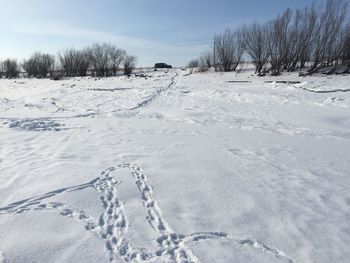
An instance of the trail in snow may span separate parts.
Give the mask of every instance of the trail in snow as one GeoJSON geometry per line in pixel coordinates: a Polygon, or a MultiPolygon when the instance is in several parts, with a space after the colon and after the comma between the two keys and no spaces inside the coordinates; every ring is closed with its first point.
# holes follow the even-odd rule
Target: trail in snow
{"type": "Polygon", "coordinates": [[[228,240],[244,247],[248,247],[256,249],[272,255],[282,262],[293,263],[295,262],[283,252],[274,247],[252,238],[236,238],[227,233],[221,232],[208,232],[194,233],[187,235],[178,234],[173,231],[166,221],[153,195],[153,189],[148,183],[147,177],[140,166],[133,164],[124,164],[116,166],[119,168],[128,168],[133,178],[140,193],[140,197],[146,213],[147,220],[159,237],[155,240],[160,247],[154,252],[145,248],[137,248],[128,240],[127,235],[129,227],[129,223],[123,203],[118,196],[118,187],[120,182],[113,177],[112,172],[116,169],[113,167],[109,168],[101,173],[99,177],[89,182],[79,185],[58,189],[44,194],[40,196],[21,200],[0,208],[0,215],[19,214],[26,212],[45,211],[53,211],[63,216],[69,217],[83,223],[85,229],[93,233],[98,237],[105,240],[105,248],[109,256],[110,262],[114,262],[117,258],[121,258],[126,262],[137,261],[148,261],[182,263],[197,263],[199,261],[187,245],[187,243],[194,242],[199,242],[205,240],[228,240]],[[80,191],[91,187],[100,193],[100,199],[104,210],[97,220],[84,211],[75,209],[66,204],[47,200],[63,193],[80,191]]]}
{"type": "Polygon", "coordinates": [[[315,93],[329,93],[344,92],[350,92],[350,89],[342,89],[326,90],[313,90],[305,88],[302,89],[304,90],[315,93]]]}
{"type": "Polygon", "coordinates": [[[324,94],[331,93],[344,92],[342,93],[349,92],[350,92],[350,89],[341,89],[325,90],[309,89],[309,88],[294,86],[296,85],[291,85],[294,87],[298,89],[301,89],[309,92],[316,93],[324,94]]]}
{"type": "Polygon", "coordinates": [[[174,89],[176,86],[178,80],[179,74],[180,73],[176,73],[171,79],[171,81],[169,85],[158,89],[144,100],[134,107],[127,110],[132,111],[137,110],[146,106],[150,104],[151,103],[163,93],[171,89],[174,89]]]}
{"type": "MultiPolygon", "coordinates": [[[[65,126],[55,121],[56,120],[72,119],[79,118],[94,117],[118,112],[128,116],[132,115],[136,113],[141,109],[149,105],[153,102],[160,96],[167,91],[175,88],[179,77],[179,73],[177,72],[171,79],[170,83],[167,85],[157,89],[150,95],[145,98],[135,106],[130,108],[124,109],[116,109],[109,111],[100,112],[90,111],[72,116],[57,116],[47,117],[25,118],[12,118],[0,117],[0,120],[3,120],[3,124],[10,128],[19,128],[27,130],[40,131],[60,131],[64,129],[59,126],[65,126]]],[[[99,90],[105,91],[105,89],[88,89],[101,91],[99,90]]],[[[119,88],[111,90],[113,91],[121,89],[119,88]]]]}

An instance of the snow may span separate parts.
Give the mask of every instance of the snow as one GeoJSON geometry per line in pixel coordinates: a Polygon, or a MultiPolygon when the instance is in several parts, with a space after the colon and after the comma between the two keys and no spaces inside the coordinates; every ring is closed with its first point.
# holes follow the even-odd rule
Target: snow
{"type": "Polygon", "coordinates": [[[144,76],[101,78],[74,78],[57,81],[29,79],[0,81],[0,262],[260,262],[347,262],[350,255],[348,247],[350,240],[350,94],[349,90],[350,77],[341,75],[300,77],[295,73],[285,73],[278,77],[256,77],[249,71],[238,73],[209,73],[186,75],[187,71],[174,70],[146,72],[144,76]]]}

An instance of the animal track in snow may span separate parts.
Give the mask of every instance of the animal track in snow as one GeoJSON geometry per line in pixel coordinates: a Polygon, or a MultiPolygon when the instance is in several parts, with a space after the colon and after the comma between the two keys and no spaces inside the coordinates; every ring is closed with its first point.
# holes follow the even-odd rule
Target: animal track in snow
{"type": "Polygon", "coordinates": [[[13,128],[18,128],[26,130],[37,131],[59,131],[63,129],[59,127],[62,126],[62,125],[52,120],[46,119],[14,119],[6,121],[2,123],[8,126],[6,127],[13,128]]]}
{"type": "MultiPolygon", "coordinates": [[[[80,118],[85,118],[90,117],[94,118],[98,116],[105,115],[113,113],[120,113],[122,117],[134,116],[141,109],[149,105],[157,98],[163,93],[171,89],[175,88],[179,77],[179,73],[176,73],[171,79],[170,84],[158,88],[140,102],[135,106],[130,108],[118,109],[113,109],[109,111],[89,110],[83,113],[72,115],[74,116],[63,116],[41,117],[34,118],[30,119],[12,118],[0,117],[0,120],[4,120],[3,124],[10,128],[20,128],[25,130],[42,131],[58,131],[65,130],[60,126],[64,126],[55,121],[60,120],[80,118]]],[[[53,104],[57,106],[56,112],[65,112],[66,110],[63,106],[58,106],[55,99],[51,98],[53,104]]],[[[0,102],[10,103],[10,99],[4,98],[0,102]]],[[[122,88],[122,90],[128,89],[130,88],[122,88]]],[[[115,89],[111,91],[118,90],[119,89],[115,89]]],[[[12,109],[15,106],[11,106],[12,109]]],[[[29,104],[26,106],[30,106],[29,104]]]]}
{"type": "Polygon", "coordinates": [[[176,75],[171,78],[171,81],[169,85],[159,88],[149,96],[141,102],[136,106],[128,110],[133,111],[144,107],[148,105],[154,101],[160,95],[168,90],[172,89],[176,86],[179,74],[177,72],[176,75]]]}
{"type": "Polygon", "coordinates": [[[59,189],[49,192],[37,197],[21,200],[0,208],[0,215],[13,214],[19,214],[27,212],[44,211],[53,211],[63,216],[72,218],[83,223],[85,229],[91,232],[99,238],[105,240],[105,246],[110,262],[113,262],[120,258],[127,262],[145,262],[149,261],[156,262],[195,263],[199,262],[187,244],[191,242],[199,242],[205,240],[228,240],[236,244],[246,247],[254,248],[270,254],[282,262],[295,263],[285,253],[256,239],[246,238],[235,238],[226,233],[220,232],[208,232],[194,233],[187,235],[178,234],[173,231],[166,221],[156,201],[153,196],[153,189],[148,183],[147,177],[140,166],[133,164],[123,164],[105,170],[96,178],[89,182],[79,185],[59,189]],[[156,241],[160,247],[154,251],[144,248],[137,248],[128,240],[127,233],[129,229],[129,223],[123,203],[119,198],[118,193],[118,187],[121,183],[113,177],[112,172],[117,168],[128,168],[133,178],[140,193],[140,198],[143,203],[146,214],[146,219],[158,236],[156,241]],[[75,209],[66,204],[59,202],[53,202],[48,199],[64,193],[80,191],[88,188],[93,188],[100,194],[100,198],[103,208],[103,212],[98,219],[94,218],[84,211],[75,209]]]}

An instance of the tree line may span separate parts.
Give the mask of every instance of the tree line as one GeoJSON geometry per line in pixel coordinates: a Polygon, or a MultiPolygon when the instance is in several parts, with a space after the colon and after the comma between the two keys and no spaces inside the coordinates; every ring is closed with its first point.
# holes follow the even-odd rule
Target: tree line
{"type": "Polygon", "coordinates": [[[40,52],[36,52],[26,59],[21,63],[19,63],[14,59],[7,59],[3,61],[0,61],[0,78],[17,78],[22,70],[27,77],[43,78],[50,77],[81,77],[86,76],[89,74],[98,77],[116,76],[118,71],[123,70],[123,73],[127,75],[132,73],[136,66],[137,58],[134,56],[130,55],[124,50],[119,48],[114,45],[106,43],[100,44],[97,43],[82,49],[69,48],[61,52],[56,56],[49,54],[45,54],[40,52]]]}
{"type": "Polygon", "coordinates": [[[221,34],[214,36],[214,50],[206,52],[197,59],[193,60],[188,64],[190,68],[197,66],[201,71],[205,71],[214,66],[217,71],[235,71],[244,58],[248,58],[254,65],[257,74],[264,74],[269,72],[273,75],[277,75],[284,71],[294,71],[308,67],[308,74],[314,73],[325,67],[330,67],[330,73],[336,70],[339,66],[343,66],[345,72],[349,72],[350,66],[350,27],[348,3],[346,0],[327,0],[321,5],[313,4],[302,9],[287,9],[280,15],[273,19],[261,24],[257,23],[241,26],[235,30],[227,29],[221,34]]]}

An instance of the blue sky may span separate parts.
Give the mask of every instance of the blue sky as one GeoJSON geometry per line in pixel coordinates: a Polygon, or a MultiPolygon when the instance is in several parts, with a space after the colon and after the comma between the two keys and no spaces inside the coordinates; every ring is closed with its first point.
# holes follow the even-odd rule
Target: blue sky
{"type": "Polygon", "coordinates": [[[67,47],[74,47],[79,48],[97,42],[109,42],[117,45],[138,57],[139,65],[144,66],[152,65],[157,62],[164,62],[179,66],[184,65],[191,59],[196,57],[210,47],[214,35],[223,31],[226,27],[233,28],[242,24],[270,19],[289,7],[301,7],[310,4],[313,0],[245,0],[241,1],[233,0],[172,0],[102,0],[96,1],[78,0],[0,0],[0,59],[9,57],[21,59],[27,57],[34,51],[48,52],[54,54],[67,47]]]}

